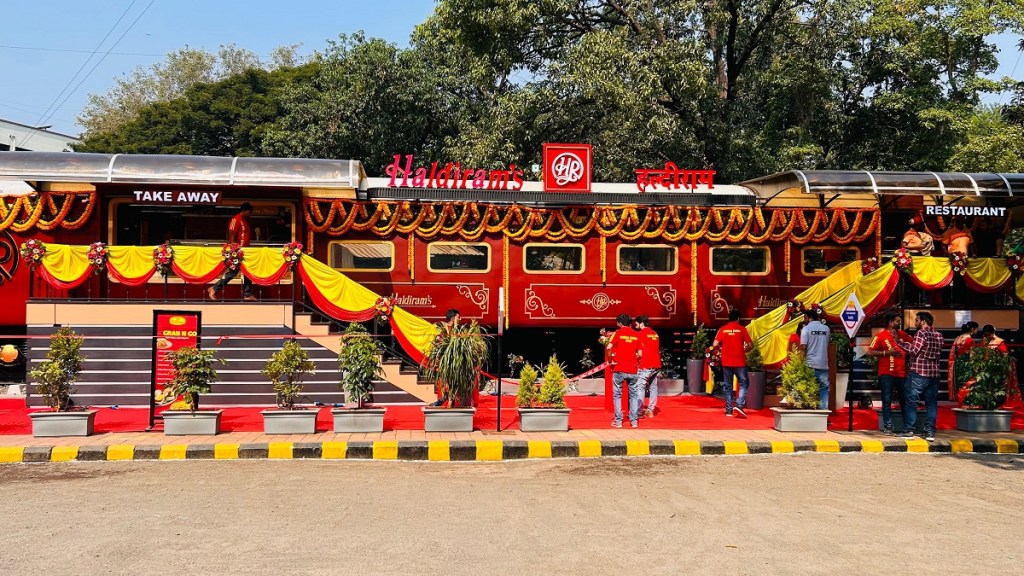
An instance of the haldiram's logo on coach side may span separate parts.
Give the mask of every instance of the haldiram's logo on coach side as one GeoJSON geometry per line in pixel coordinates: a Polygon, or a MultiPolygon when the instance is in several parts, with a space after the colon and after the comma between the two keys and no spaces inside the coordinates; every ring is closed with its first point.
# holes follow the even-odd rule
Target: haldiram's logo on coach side
{"type": "Polygon", "coordinates": [[[949,205],[947,206],[927,206],[925,209],[925,214],[931,216],[962,216],[966,217],[977,216],[992,216],[1003,217],[1006,213],[1006,207],[974,206],[959,206],[949,205]]]}

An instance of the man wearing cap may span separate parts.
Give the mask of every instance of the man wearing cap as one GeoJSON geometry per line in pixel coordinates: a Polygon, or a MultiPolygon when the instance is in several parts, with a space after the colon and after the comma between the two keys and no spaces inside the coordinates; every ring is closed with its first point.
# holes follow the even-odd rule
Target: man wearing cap
{"type": "Polygon", "coordinates": [[[910,219],[910,228],[903,236],[902,244],[907,250],[923,256],[930,256],[934,248],[934,240],[925,230],[923,219],[919,214],[910,219]]]}

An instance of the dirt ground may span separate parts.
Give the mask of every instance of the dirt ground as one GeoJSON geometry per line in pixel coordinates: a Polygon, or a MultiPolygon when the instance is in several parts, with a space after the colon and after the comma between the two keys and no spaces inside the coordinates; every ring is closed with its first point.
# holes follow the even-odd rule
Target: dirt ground
{"type": "Polygon", "coordinates": [[[1024,524],[1024,457],[841,453],[837,454],[449,463],[266,461],[96,462],[0,466],[0,575],[102,574],[135,575],[189,574],[247,575],[264,574],[587,574],[799,574],[1024,574],[1020,526],[1024,524]]]}

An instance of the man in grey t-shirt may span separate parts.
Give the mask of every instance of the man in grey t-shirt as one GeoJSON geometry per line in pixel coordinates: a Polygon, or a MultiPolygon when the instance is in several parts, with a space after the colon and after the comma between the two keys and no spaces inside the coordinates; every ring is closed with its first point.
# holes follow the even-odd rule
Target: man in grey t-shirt
{"type": "Polygon", "coordinates": [[[819,383],[819,390],[820,396],[819,409],[827,409],[830,388],[829,379],[828,349],[831,334],[830,330],[819,318],[818,313],[814,310],[807,310],[804,315],[811,321],[803,328],[800,337],[800,345],[805,354],[806,364],[814,370],[814,374],[819,383]]]}

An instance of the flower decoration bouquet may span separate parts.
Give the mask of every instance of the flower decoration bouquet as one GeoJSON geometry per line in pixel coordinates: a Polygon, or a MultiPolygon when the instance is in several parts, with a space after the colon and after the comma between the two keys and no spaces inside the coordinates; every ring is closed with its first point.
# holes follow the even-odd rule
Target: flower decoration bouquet
{"type": "Polygon", "coordinates": [[[167,242],[154,248],[153,253],[154,265],[158,273],[165,278],[171,273],[171,267],[174,257],[174,250],[167,242]]]}
{"type": "Polygon", "coordinates": [[[877,257],[869,257],[862,262],[862,274],[866,276],[871,273],[878,269],[879,265],[879,261],[877,257]]]}
{"type": "Polygon", "coordinates": [[[952,252],[949,256],[950,261],[953,272],[961,275],[962,276],[967,273],[968,263],[968,257],[966,253],[962,252],[952,252]]]}
{"type": "Polygon", "coordinates": [[[40,241],[35,239],[31,239],[21,245],[20,252],[22,258],[27,264],[32,271],[40,265],[43,258],[46,252],[46,246],[40,241]]]}
{"type": "Polygon", "coordinates": [[[892,260],[895,267],[900,273],[909,274],[913,271],[913,261],[912,257],[907,249],[903,247],[896,252],[892,260]]]}
{"type": "Polygon", "coordinates": [[[302,255],[303,245],[297,242],[294,242],[285,244],[282,250],[282,255],[285,261],[289,266],[290,269],[294,269],[297,265],[302,255]]]}
{"type": "Polygon", "coordinates": [[[109,248],[102,242],[96,242],[91,244],[88,250],[87,257],[89,262],[92,267],[95,274],[99,274],[105,269],[108,257],[109,257],[109,248]]]}
{"type": "Polygon", "coordinates": [[[388,323],[390,318],[394,311],[396,299],[393,297],[379,297],[375,304],[375,316],[377,323],[384,324],[388,323]]]}
{"type": "Polygon", "coordinates": [[[236,271],[240,266],[244,258],[244,253],[239,244],[235,243],[224,244],[222,251],[222,257],[224,262],[225,268],[231,271],[236,271]]]}
{"type": "Polygon", "coordinates": [[[1007,257],[1007,265],[1012,275],[1017,276],[1024,272],[1024,254],[1013,254],[1007,257]]]}

